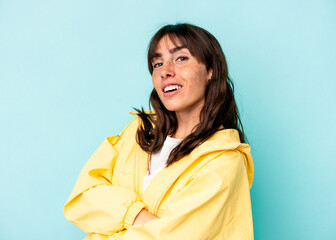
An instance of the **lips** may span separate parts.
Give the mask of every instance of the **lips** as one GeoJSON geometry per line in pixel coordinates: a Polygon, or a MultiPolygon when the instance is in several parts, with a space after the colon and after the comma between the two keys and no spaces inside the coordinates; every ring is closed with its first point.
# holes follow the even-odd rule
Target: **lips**
{"type": "Polygon", "coordinates": [[[183,86],[178,84],[166,84],[165,87],[162,88],[163,96],[166,97],[171,97],[177,94],[182,90],[183,86]]]}
{"type": "Polygon", "coordinates": [[[182,85],[173,83],[169,84],[166,84],[162,89],[163,93],[167,93],[175,91],[180,89],[181,87],[182,89],[182,85]]]}

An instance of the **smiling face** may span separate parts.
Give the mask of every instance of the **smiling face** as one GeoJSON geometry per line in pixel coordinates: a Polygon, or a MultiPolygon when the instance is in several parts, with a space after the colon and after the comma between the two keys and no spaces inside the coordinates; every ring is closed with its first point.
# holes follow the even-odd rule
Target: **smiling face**
{"type": "Polygon", "coordinates": [[[193,56],[191,54],[187,48],[181,45],[177,38],[176,41],[176,45],[172,42],[168,36],[164,36],[158,43],[156,49],[152,62],[153,69],[152,76],[153,85],[160,99],[168,111],[175,111],[176,114],[199,114],[204,105],[205,91],[208,81],[211,77],[211,69],[208,73],[205,64],[201,63],[193,56]]]}

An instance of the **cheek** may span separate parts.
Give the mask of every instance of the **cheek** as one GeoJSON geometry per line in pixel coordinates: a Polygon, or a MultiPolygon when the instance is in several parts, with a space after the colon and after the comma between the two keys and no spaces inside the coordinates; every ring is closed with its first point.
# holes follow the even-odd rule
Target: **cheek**
{"type": "Polygon", "coordinates": [[[159,92],[161,85],[160,87],[160,83],[157,79],[156,81],[157,77],[156,79],[154,75],[152,77],[152,82],[154,87],[159,94],[160,90],[159,92]]]}
{"type": "Polygon", "coordinates": [[[206,87],[207,83],[208,82],[207,77],[204,73],[205,72],[200,71],[196,71],[194,72],[188,76],[188,79],[190,79],[190,85],[192,85],[192,87],[198,89],[198,90],[202,90],[206,87]]]}

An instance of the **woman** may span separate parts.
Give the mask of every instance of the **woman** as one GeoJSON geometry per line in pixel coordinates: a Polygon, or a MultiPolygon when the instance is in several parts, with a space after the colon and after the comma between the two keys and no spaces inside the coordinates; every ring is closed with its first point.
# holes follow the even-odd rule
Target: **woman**
{"type": "Polygon", "coordinates": [[[233,93],[233,86],[229,78],[225,57],[217,40],[206,30],[190,24],[177,24],[162,27],[153,37],[150,43],[148,53],[148,65],[152,78],[154,87],[150,99],[154,111],[138,111],[137,116],[119,135],[106,138],[84,167],[64,209],[65,217],[89,234],[85,239],[130,239],[134,240],[165,239],[173,240],[182,239],[253,239],[253,231],[251,207],[249,190],[253,179],[253,164],[249,146],[244,143],[244,137],[233,93]]]}

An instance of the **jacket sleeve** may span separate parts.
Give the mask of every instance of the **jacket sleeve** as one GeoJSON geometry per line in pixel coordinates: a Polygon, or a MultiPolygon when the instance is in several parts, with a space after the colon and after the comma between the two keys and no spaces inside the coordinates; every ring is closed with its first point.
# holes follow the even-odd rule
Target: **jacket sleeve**
{"type": "Polygon", "coordinates": [[[152,240],[156,239],[165,240],[181,240],[185,239],[202,240],[206,239],[249,240],[253,240],[253,229],[249,187],[249,183],[242,154],[234,152],[236,162],[230,166],[229,174],[222,174],[215,162],[224,161],[226,157],[217,159],[200,170],[191,178],[187,185],[180,190],[180,191],[168,205],[165,214],[159,219],[152,220],[142,225],[131,226],[120,239],[127,240],[135,239],[140,240],[152,240]]]}
{"type": "Polygon", "coordinates": [[[112,186],[111,181],[113,173],[113,167],[118,156],[119,150],[122,146],[121,135],[109,137],[102,143],[83,168],[72,192],[64,207],[64,214],[67,219],[84,231],[88,233],[92,232],[107,235],[109,235],[121,230],[126,229],[131,226],[134,220],[137,215],[145,205],[136,193],[123,187],[117,186],[112,186]]]}

